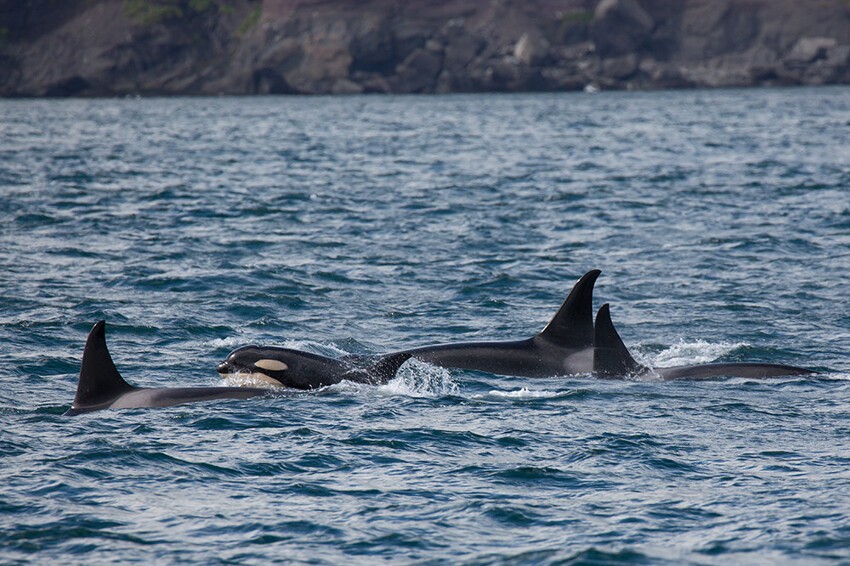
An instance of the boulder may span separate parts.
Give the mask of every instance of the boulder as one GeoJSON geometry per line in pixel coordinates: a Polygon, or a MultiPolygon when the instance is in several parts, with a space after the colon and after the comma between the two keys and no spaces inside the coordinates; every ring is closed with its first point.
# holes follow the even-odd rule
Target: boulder
{"type": "Polygon", "coordinates": [[[600,55],[604,57],[614,57],[638,50],[645,44],[650,37],[655,25],[653,18],[644,10],[636,0],[601,0],[597,6],[589,30],[590,37],[600,55]]]}
{"type": "Polygon", "coordinates": [[[459,71],[465,69],[475,57],[479,55],[486,44],[484,40],[467,29],[463,18],[456,18],[449,21],[440,32],[444,43],[444,68],[454,71],[459,71]]]}
{"type": "Polygon", "coordinates": [[[549,43],[543,38],[538,35],[533,35],[526,32],[520,38],[515,45],[513,52],[513,56],[522,64],[530,66],[538,66],[542,64],[547,60],[549,51],[549,43]]]}
{"type": "Polygon", "coordinates": [[[265,68],[274,69],[280,73],[286,72],[298,66],[303,58],[304,53],[300,42],[292,38],[273,39],[262,51],[258,53],[253,64],[260,68],[265,68]]]}
{"type": "Polygon", "coordinates": [[[578,91],[583,89],[588,83],[588,79],[575,70],[561,67],[551,67],[542,69],[541,76],[545,90],[560,91],[578,91]]]}
{"type": "Polygon", "coordinates": [[[648,77],[648,86],[652,88],[668,88],[677,89],[692,88],[697,85],[687,76],[687,70],[674,64],[665,63],[661,63],[651,59],[645,59],[640,62],[639,70],[648,77]]]}
{"type": "Polygon", "coordinates": [[[365,17],[355,28],[349,48],[352,58],[351,68],[353,72],[362,71],[375,72],[386,74],[392,71],[395,66],[395,54],[393,44],[393,38],[388,20],[372,17],[365,17]]]}
{"type": "Polygon", "coordinates": [[[284,76],[287,82],[300,92],[307,93],[316,93],[331,92],[334,85],[341,79],[347,79],[350,74],[353,57],[349,49],[351,38],[346,22],[339,20],[315,21],[298,36],[290,39],[299,43],[304,56],[296,67],[286,72],[284,76]]]}
{"type": "Polygon", "coordinates": [[[827,80],[832,83],[841,83],[845,84],[850,83],[850,45],[839,45],[829,50],[827,58],[824,62],[824,66],[830,71],[827,80]]]}
{"type": "Polygon", "coordinates": [[[384,94],[393,92],[392,87],[389,83],[386,77],[378,74],[372,73],[357,72],[352,75],[352,79],[358,84],[362,86],[364,93],[380,93],[384,94]]]}
{"type": "MultiPolygon", "coordinates": [[[[850,45],[839,45],[829,50],[824,65],[829,68],[835,70],[837,75],[850,76],[850,45]]],[[[837,82],[847,82],[846,78],[842,79],[836,78],[837,82]]]]}
{"type": "Polygon", "coordinates": [[[837,45],[836,39],[825,37],[801,37],[794,45],[788,54],[785,58],[785,63],[790,66],[803,66],[816,60],[825,58],[829,49],[837,45]]]}
{"type": "Polygon", "coordinates": [[[392,41],[394,53],[396,61],[403,61],[409,57],[415,50],[421,48],[431,36],[431,30],[421,22],[414,20],[402,19],[393,23],[392,32],[392,41]]]}
{"type": "Polygon", "coordinates": [[[458,91],[458,89],[451,71],[445,69],[440,72],[438,77],[434,92],[438,94],[447,94],[458,91]]]}
{"type": "Polygon", "coordinates": [[[502,92],[513,92],[533,90],[543,90],[544,82],[540,69],[521,64],[519,60],[510,55],[495,58],[489,61],[485,71],[487,89],[502,92]]]}
{"type": "Polygon", "coordinates": [[[850,82],[850,45],[837,45],[828,49],[825,54],[820,54],[810,63],[802,67],[793,67],[789,70],[798,70],[801,75],[801,82],[808,84],[818,84],[845,83],[850,82]]]}
{"type": "Polygon", "coordinates": [[[638,69],[638,57],[633,52],[619,57],[604,59],[601,64],[601,73],[604,77],[616,79],[626,79],[635,74],[638,69]]]}
{"type": "Polygon", "coordinates": [[[437,54],[442,54],[444,50],[444,46],[439,40],[431,38],[426,41],[424,47],[425,50],[437,54]]]}
{"type": "Polygon", "coordinates": [[[364,87],[361,85],[347,78],[341,78],[334,83],[331,89],[331,94],[360,94],[364,92],[364,87]]]}
{"type": "Polygon", "coordinates": [[[253,71],[251,75],[250,82],[245,89],[248,93],[264,95],[269,94],[292,94],[297,92],[292,88],[278,71],[272,68],[260,68],[253,71]]]}
{"type": "Polygon", "coordinates": [[[441,55],[424,48],[418,48],[412,52],[396,70],[396,74],[391,83],[395,91],[403,93],[432,92],[438,75],[442,67],[441,55]]]}

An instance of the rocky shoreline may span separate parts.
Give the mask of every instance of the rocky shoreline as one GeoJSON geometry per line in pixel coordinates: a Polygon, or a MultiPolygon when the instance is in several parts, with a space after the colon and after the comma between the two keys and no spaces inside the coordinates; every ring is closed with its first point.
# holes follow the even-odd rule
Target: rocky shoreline
{"type": "Polygon", "coordinates": [[[826,0],[810,3],[791,0],[508,0],[402,2],[397,0],[156,0],[0,0],[0,97],[159,95],[421,93],[546,91],[850,84],[850,1],[826,0]]]}

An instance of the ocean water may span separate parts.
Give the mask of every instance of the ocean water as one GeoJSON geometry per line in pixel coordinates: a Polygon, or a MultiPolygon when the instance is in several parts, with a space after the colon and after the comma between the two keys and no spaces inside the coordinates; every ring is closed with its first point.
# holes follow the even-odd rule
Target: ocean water
{"type": "Polygon", "coordinates": [[[0,562],[263,564],[267,563],[670,564],[850,563],[850,89],[845,88],[530,95],[214,98],[95,100],[0,100],[0,562]],[[396,379],[383,387],[342,383],[316,392],[62,417],[73,399],[84,339],[95,320],[107,319],[107,339],[119,370],[134,385],[156,387],[220,384],[214,367],[230,350],[250,342],[283,345],[326,354],[377,353],[432,343],[526,338],[543,328],[579,275],[599,267],[595,306],[608,302],[623,339],[641,361],[657,366],[735,360],[788,363],[817,369],[818,375],[767,380],[717,379],[703,382],[603,381],[587,377],[517,378],[407,364],[396,379]]]}

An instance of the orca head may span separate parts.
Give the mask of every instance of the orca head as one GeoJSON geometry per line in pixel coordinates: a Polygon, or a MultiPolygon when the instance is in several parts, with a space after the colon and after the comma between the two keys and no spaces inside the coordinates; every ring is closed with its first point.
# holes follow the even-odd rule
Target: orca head
{"type": "Polygon", "coordinates": [[[270,346],[248,345],[232,351],[222,363],[218,364],[217,369],[222,378],[235,377],[244,377],[273,385],[301,389],[314,389],[337,383],[344,380],[366,383],[384,383],[393,378],[401,365],[412,356],[409,352],[403,352],[380,357],[369,368],[358,368],[349,361],[337,359],[299,350],[270,346]]]}
{"type": "Polygon", "coordinates": [[[248,345],[234,350],[217,367],[217,372],[224,378],[241,376],[276,386],[287,384],[289,380],[287,377],[297,365],[297,352],[283,348],[263,347],[255,345],[248,345]]]}

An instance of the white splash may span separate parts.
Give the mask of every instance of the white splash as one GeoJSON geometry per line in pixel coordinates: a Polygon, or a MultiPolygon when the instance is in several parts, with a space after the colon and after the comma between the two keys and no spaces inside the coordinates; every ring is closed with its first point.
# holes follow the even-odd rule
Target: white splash
{"type": "Polygon", "coordinates": [[[388,382],[377,386],[346,381],[327,387],[331,391],[349,393],[361,393],[373,395],[376,391],[380,395],[434,398],[459,394],[459,387],[452,379],[450,373],[444,368],[430,365],[415,359],[410,359],[400,368],[395,378],[388,382]]]}
{"type": "Polygon", "coordinates": [[[526,387],[520,388],[522,389],[511,391],[506,391],[492,390],[487,393],[488,396],[503,398],[522,399],[528,399],[551,398],[557,397],[563,393],[555,392],[557,391],[541,390],[531,390],[526,387]]]}
{"type": "Polygon", "coordinates": [[[241,387],[264,388],[273,390],[283,388],[282,384],[268,377],[258,373],[237,373],[230,374],[222,379],[223,386],[232,387],[241,387]]]}
{"type": "Polygon", "coordinates": [[[246,344],[245,339],[238,336],[233,336],[225,338],[215,338],[204,345],[212,349],[225,348],[235,349],[235,348],[246,344]]]}
{"type": "Polygon", "coordinates": [[[747,343],[734,343],[728,342],[712,343],[701,340],[686,342],[682,340],[654,356],[644,355],[635,351],[635,357],[638,362],[651,367],[663,367],[711,363],[723,356],[738,349],[748,347],[747,343]]]}
{"type": "Polygon", "coordinates": [[[378,387],[379,392],[392,395],[401,395],[413,397],[436,397],[453,396],[459,394],[459,386],[453,380],[448,370],[444,368],[428,364],[415,359],[410,359],[400,368],[394,379],[378,387]]]}

